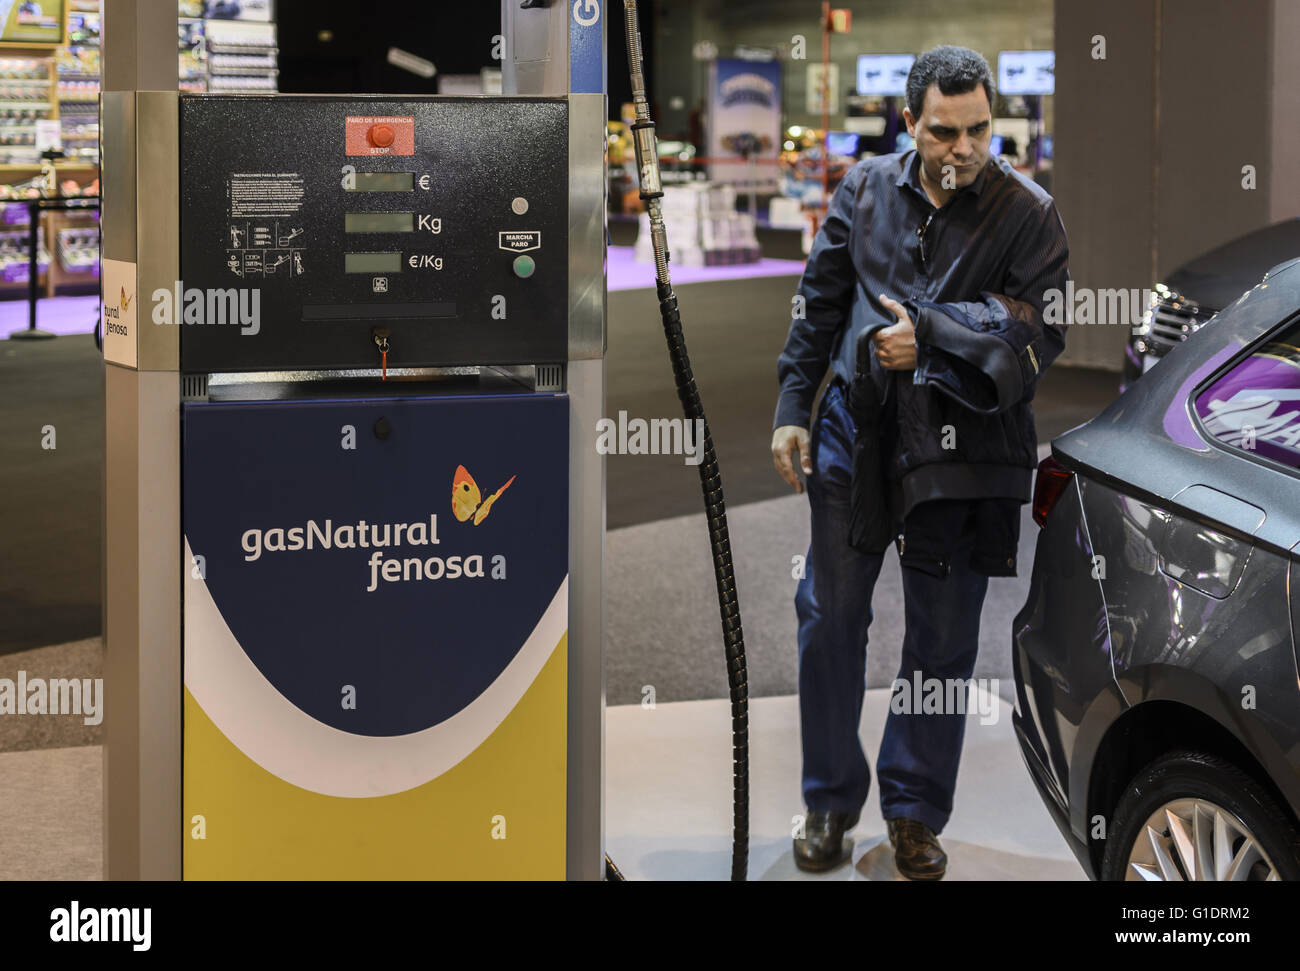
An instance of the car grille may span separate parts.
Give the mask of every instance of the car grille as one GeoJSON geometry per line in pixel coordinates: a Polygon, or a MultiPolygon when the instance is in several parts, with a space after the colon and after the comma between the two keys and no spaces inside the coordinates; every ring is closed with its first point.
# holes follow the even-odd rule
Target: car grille
{"type": "Polygon", "coordinates": [[[1154,312],[1149,333],[1153,340],[1170,345],[1180,342],[1195,328],[1197,319],[1195,305],[1187,306],[1180,306],[1168,301],[1160,302],[1154,312]]]}
{"type": "Polygon", "coordinates": [[[1212,312],[1202,309],[1199,304],[1164,286],[1160,286],[1156,289],[1152,304],[1144,314],[1142,324],[1136,335],[1141,351],[1160,357],[1203,325],[1212,316],[1212,312]]]}

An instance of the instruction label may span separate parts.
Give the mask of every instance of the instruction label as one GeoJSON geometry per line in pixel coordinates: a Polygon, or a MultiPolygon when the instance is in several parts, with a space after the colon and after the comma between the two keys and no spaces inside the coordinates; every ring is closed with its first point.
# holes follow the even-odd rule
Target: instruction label
{"type": "Polygon", "coordinates": [[[231,174],[228,182],[229,220],[223,230],[225,234],[225,267],[231,275],[242,278],[295,278],[304,275],[305,233],[301,212],[304,200],[304,177],[298,172],[251,172],[231,174]]]}
{"type": "Polygon", "coordinates": [[[304,193],[304,179],[300,173],[234,173],[229,180],[230,218],[291,216],[302,210],[304,193]]]}

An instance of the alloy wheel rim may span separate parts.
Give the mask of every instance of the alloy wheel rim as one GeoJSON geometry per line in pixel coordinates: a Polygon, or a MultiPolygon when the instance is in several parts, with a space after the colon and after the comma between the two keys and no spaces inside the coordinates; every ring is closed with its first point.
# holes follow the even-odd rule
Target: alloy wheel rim
{"type": "Polygon", "coordinates": [[[1197,798],[1184,798],[1165,803],[1149,816],[1131,847],[1124,879],[1132,881],[1277,881],[1281,879],[1257,838],[1237,816],[1210,801],[1197,798]]]}

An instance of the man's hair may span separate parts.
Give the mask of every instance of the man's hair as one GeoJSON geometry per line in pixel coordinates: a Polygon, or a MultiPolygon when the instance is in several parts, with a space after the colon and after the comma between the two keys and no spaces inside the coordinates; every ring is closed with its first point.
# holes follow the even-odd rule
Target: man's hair
{"type": "Polygon", "coordinates": [[[926,93],[932,84],[937,84],[941,95],[966,94],[982,84],[992,111],[994,98],[994,89],[989,66],[983,56],[971,49],[943,44],[920,55],[915,61],[909,73],[906,84],[906,103],[914,118],[920,119],[926,93]]]}

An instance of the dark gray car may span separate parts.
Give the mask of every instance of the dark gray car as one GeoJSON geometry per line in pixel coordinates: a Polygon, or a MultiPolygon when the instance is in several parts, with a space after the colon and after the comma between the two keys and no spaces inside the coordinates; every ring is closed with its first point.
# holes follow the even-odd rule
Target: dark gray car
{"type": "Polygon", "coordinates": [[[1040,526],[1028,600],[1014,621],[1015,729],[1028,767],[1049,810],[1086,871],[1095,879],[1300,879],[1300,687],[1295,630],[1300,617],[1300,491],[1300,259],[1275,267],[1259,284],[1224,307],[1214,323],[1170,348],[1162,363],[1092,420],[1052,442],[1052,455],[1040,465],[1033,509],[1040,526]]]}

